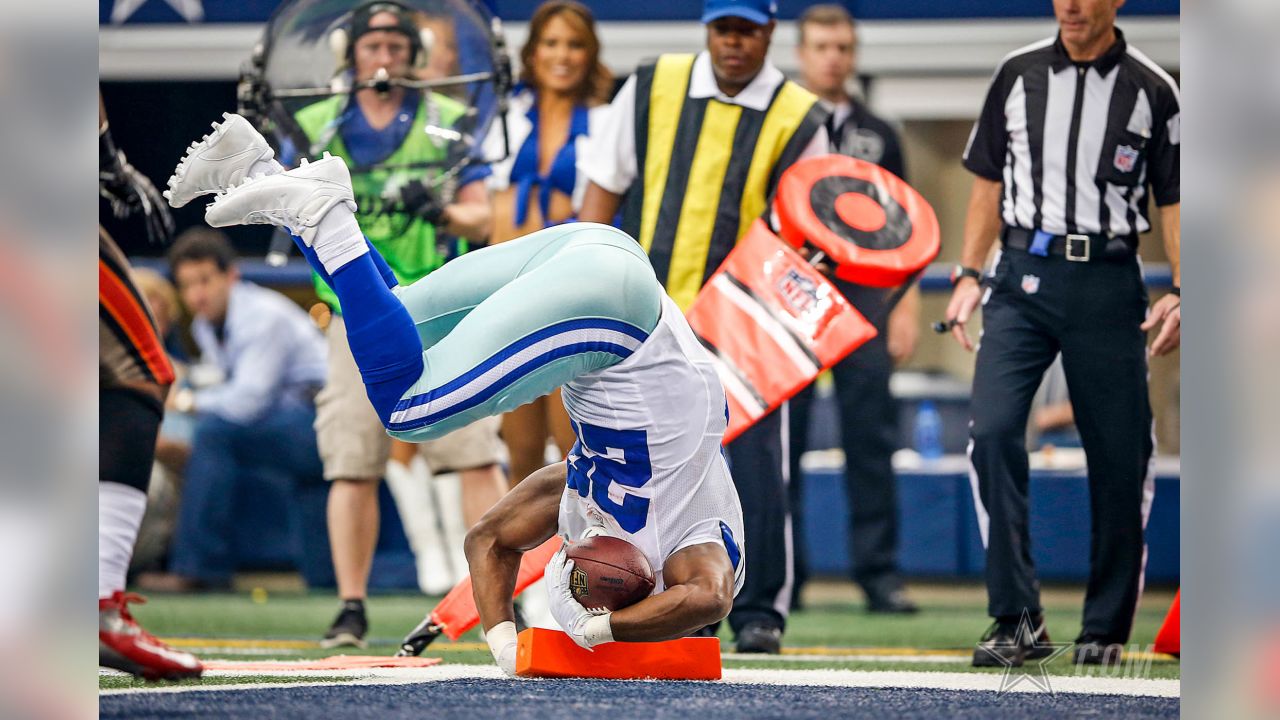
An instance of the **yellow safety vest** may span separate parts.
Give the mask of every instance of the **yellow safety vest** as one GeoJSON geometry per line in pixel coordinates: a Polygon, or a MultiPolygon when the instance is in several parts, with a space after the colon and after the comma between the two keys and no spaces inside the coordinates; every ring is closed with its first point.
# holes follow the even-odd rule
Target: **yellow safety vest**
{"type": "Polygon", "coordinates": [[[636,110],[637,178],[628,192],[623,211],[623,228],[642,244],[669,295],[686,311],[709,276],[715,271],[753,221],[764,214],[782,171],[796,160],[828,116],[813,94],[786,80],[776,90],[766,110],[759,111],[709,98],[691,98],[687,95],[695,55],[666,55],[636,70],[636,110]]]}

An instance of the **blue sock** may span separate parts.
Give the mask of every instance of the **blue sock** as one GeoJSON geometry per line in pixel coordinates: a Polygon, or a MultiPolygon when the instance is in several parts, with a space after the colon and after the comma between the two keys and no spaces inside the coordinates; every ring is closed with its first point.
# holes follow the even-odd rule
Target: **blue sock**
{"type": "Polygon", "coordinates": [[[381,277],[388,288],[393,288],[398,286],[399,282],[394,273],[386,261],[374,247],[366,237],[366,243],[369,249],[369,255],[373,260],[381,277]]]}
{"type": "MultiPolygon", "coordinates": [[[[308,246],[296,235],[291,235],[293,241],[312,268],[330,288],[334,287],[332,280],[315,253],[314,249],[308,246]]],[[[369,249],[369,254],[373,261],[379,274],[387,288],[393,288],[399,285],[399,281],[386,261],[366,238],[366,243],[369,249]]]]}
{"type": "Polygon", "coordinates": [[[380,270],[375,251],[355,259],[337,270],[329,281],[341,304],[346,325],[348,342],[372,404],[384,424],[389,423],[392,411],[403,395],[421,376],[424,369],[422,345],[411,315],[397,297],[391,293],[380,270]]]}

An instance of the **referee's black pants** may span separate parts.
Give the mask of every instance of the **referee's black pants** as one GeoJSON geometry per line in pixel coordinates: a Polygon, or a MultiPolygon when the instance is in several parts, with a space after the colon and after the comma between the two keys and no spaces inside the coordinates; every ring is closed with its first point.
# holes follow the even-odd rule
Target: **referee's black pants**
{"type": "MultiPolygon", "coordinates": [[[[977,356],[973,388],[970,457],[977,482],[976,507],[987,550],[985,572],[991,617],[1014,620],[1025,610],[1034,614],[1041,611],[1038,583],[1031,554],[1028,521],[1028,461],[1025,438],[1029,407],[1045,371],[1060,351],[1077,424],[1087,458],[1091,521],[1090,567],[1081,637],[1122,644],[1128,640],[1139,596],[1145,561],[1144,528],[1154,490],[1148,466],[1153,452],[1152,419],[1148,396],[1145,336],[1141,329],[1148,301],[1138,262],[1134,258],[1088,263],[1071,262],[1059,256],[1041,257],[1006,248],[997,266],[983,310],[983,332],[977,356]]],[[[1081,508],[1067,507],[1054,509],[1063,515],[1081,512],[1081,508]]]]}
{"type": "Polygon", "coordinates": [[[736,637],[746,625],[759,624],[784,630],[789,607],[792,578],[791,557],[792,541],[786,484],[788,472],[786,404],[765,416],[727,446],[732,476],[743,509],[745,539],[746,573],[743,587],[736,597],[728,619],[736,637]]]}
{"type": "MultiPolygon", "coordinates": [[[[849,546],[853,567],[853,579],[870,594],[889,594],[901,587],[898,564],[898,507],[892,455],[897,446],[898,410],[889,390],[893,364],[889,354],[885,333],[882,328],[879,334],[833,367],[832,371],[839,412],[841,443],[845,458],[844,480],[847,500],[850,506],[849,546]]],[[[802,541],[804,516],[801,510],[803,483],[799,471],[799,457],[805,451],[814,390],[811,384],[790,400],[791,452],[791,474],[789,492],[796,543],[795,562],[797,587],[808,579],[808,564],[802,541]]]]}

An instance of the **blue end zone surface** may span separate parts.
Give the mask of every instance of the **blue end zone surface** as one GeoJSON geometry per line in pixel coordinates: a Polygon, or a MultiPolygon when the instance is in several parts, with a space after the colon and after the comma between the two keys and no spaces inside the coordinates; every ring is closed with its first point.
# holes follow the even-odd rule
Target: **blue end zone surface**
{"type": "Polygon", "coordinates": [[[100,698],[100,718],[249,717],[329,718],[383,720],[426,717],[549,718],[663,719],[818,718],[872,717],[1009,719],[1084,716],[1142,718],[1171,718],[1179,716],[1179,700],[1172,698],[984,692],[660,682],[544,680],[540,681],[458,680],[409,685],[368,685],[106,695],[100,698]]]}

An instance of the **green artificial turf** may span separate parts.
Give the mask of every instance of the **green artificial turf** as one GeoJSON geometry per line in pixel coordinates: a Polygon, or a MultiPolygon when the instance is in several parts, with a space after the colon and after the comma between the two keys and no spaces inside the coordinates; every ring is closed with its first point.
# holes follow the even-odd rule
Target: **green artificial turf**
{"type": "MultiPolygon", "coordinates": [[[[145,628],[161,638],[208,639],[211,646],[228,639],[279,641],[284,645],[300,644],[306,647],[268,647],[249,654],[232,650],[199,649],[203,657],[243,660],[295,660],[336,655],[393,655],[403,635],[415,626],[438,599],[414,595],[377,595],[367,600],[370,648],[324,650],[315,645],[339,608],[333,595],[316,593],[267,593],[260,590],[253,593],[152,596],[148,604],[135,607],[134,613],[145,628]]],[[[847,669],[865,671],[1000,672],[970,668],[967,663],[894,660],[841,659],[838,651],[854,652],[858,649],[901,648],[925,652],[970,653],[990,622],[985,613],[985,595],[979,585],[926,585],[911,588],[922,612],[908,616],[868,615],[850,592],[838,589],[790,616],[784,646],[801,653],[825,654],[823,649],[835,650],[828,659],[806,660],[763,656],[759,659],[726,659],[725,668],[847,669]]],[[[1044,604],[1049,630],[1055,642],[1071,642],[1080,629],[1080,592],[1074,589],[1045,592],[1044,604]]],[[[456,645],[441,637],[423,655],[461,664],[488,664],[492,660],[473,629],[456,645]]],[[[1151,643],[1167,609],[1168,593],[1150,593],[1137,614],[1131,642],[1144,649],[1151,643]]],[[[1179,662],[1160,657],[1115,672],[1151,678],[1180,678],[1179,662]]],[[[1080,674],[1067,653],[1048,664],[1051,673],[1066,675],[1080,674]]],[[[203,683],[287,681],[278,677],[262,676],[250,680],[239,678],[210,678],[203,683]]],[[[131,687],[131,679],[100,675],[100,687],[131,687]]],[[[725,651],[733,651],[729,628],[720,628],[725,651]]]]}

